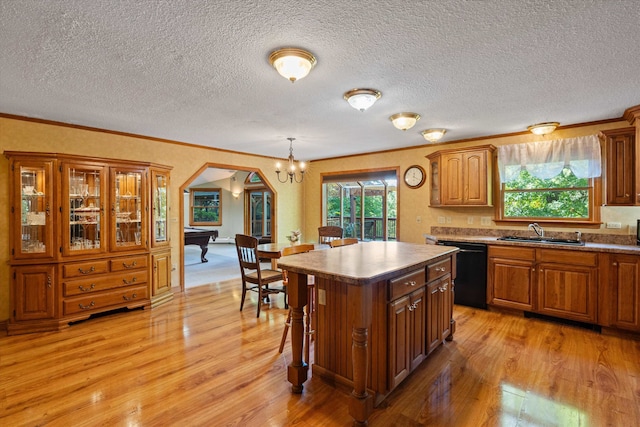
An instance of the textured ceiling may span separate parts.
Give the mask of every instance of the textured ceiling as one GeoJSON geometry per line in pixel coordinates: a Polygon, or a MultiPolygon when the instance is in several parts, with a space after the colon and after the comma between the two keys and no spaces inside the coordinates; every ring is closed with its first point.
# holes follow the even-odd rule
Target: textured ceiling
{"type": "Polygon", "coordinates": [[[524,131],[529,124],[555,120],[564,125],[621,117],[626,108],[640,104],[640,8],[637,0],[479,1],[446,0],[362,1],[326,0],[301,1],[105,0],[1,0],[0,5],[0,112],[137,134],[250,153],[279,157],[288,156],[288,137],[295,137],[294,150],[297,159],[308,160],[426,144],[418,131],[435,126],[448,129],[445,141],[524,131]],[[291,45],[313,51],[319,62],[309,76],[293,84],[278,75],[267,61],[271,50],[291,45]],[[341,98],[344,92],[355,87],[370,87],[382,91],[382,98],[364,114],[353,109],[341,98]],[[394,129],[387,117],[401,111],[414,111],[423,117],[413,129],[404,132],[394,129]]]}

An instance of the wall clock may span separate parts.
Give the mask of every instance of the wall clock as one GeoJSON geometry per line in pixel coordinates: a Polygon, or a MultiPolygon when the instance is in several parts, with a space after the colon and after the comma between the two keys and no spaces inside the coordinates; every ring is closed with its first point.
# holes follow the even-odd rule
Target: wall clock
{"type": "Polygon", "coordinates": [[[406,169],[404,176],[404,183],[411,188],[419,188],[424,184],[426,176],[425,170],[421,166],[417,165],[412,165],[406,169]]]}

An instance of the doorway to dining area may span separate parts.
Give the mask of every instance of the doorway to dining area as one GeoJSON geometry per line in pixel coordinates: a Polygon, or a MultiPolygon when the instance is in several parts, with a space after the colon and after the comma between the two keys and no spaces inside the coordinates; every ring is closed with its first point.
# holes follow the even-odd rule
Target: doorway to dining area
{"type": "Polygon", "coordinates": [[[262,239],[270,237],[275,217],[275,211],[273,202],[273,190],[257,171],[229,165],[205,164],[180,187],[183,198],[180,211],[181,221],[181,240],[184,241],[184,229],[193,228],[216,231],[216,237],[209,240],[205,250],[196,244],[181,245],[181,263],[182,267],[181,289],[229,280],[240,279],[240,271],[234,241],[236,233],[249,234],[262,239]],[[202,256],[207,256],[204,262],[202,256]]]}

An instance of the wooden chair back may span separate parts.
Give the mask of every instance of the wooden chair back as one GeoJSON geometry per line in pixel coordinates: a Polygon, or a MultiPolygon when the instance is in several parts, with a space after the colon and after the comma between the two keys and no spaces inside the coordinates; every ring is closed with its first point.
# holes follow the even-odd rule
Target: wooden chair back
{"type": "Polygon", "coordinates": [[[315,246],[312,244],[296,244],[298,245],[294,245],[283,248],[281,252],[282,256],[287,256],[311,251],[315,249],[315,246]]]}
{"type": "Polygon", "coordinates": [[[332,240],[341,239],[343,235],[343,228],[336,226],[322,226],[318,227],[319,239],[319,243],[324,244],[328,244],[332,240]]]}
{"type": "Polygon", "coordinates": [[[286,286],[284,283],[282,287],[269,287],[269,284],[274,282],[283,281],[284,277],[282,271],[262,268],[257,253],[258,239],[252,236],[240,234],[236,234],[235,242],[241,271],[242,286],[243,288],[240,309],[242,311],[247,291],[253,291],[258,294],[257,313],[257,317],[259,317],[261,304],[263,300],[268,299],[268,295],[279,293],[285,293],[285,307],[286,305],[286,286]]]}
{"type": "Polygon", "coordinates": [[[360,243],[359,242],[357,238],[344,238],[342,239],[338,239],[329,241],[329,244],[331,248],[356,244],[360,243]]]}

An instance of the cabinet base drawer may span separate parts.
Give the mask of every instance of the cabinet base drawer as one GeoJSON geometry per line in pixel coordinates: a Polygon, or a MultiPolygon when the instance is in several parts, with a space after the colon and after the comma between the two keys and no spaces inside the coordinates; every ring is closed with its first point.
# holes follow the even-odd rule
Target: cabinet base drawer
{"type": "Polygon", "coordinates": [[[115,275],[108,275],[97,277],[73,280],[68,280],[63,282],[63,296],[87,295],[92,292],[97,292],[134,285],[140,285],[148,282],[148,274],[147,270],[139,270],[126,273],[122,273],[115,275]]]}
{"type": "Polygon", "coordinates": [[[88,313],[102,311],[106,308],[119,306],[124,307],[134,305],[141,305],[148,301],[148,290],[146,286],[137,286],[119,289],[115,291],[100,293],[74,298],[65,299],[63,302],[63,315],[69,315],[83,313],[88,313]]]}

